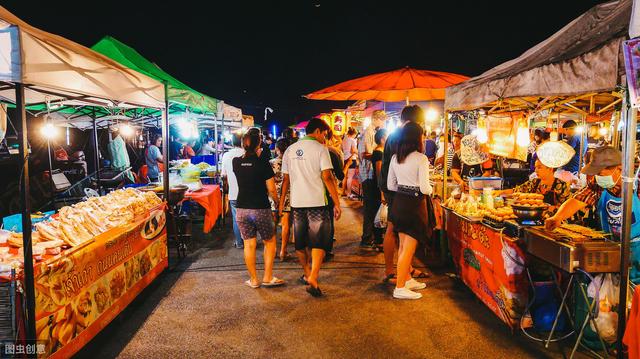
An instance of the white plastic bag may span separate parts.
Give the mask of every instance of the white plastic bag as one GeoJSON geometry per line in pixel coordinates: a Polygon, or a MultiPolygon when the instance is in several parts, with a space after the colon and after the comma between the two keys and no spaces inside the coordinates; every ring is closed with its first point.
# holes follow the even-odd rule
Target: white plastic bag
{"type": "Polygon", "coordinates": [[[374,221],[374,226],[377,228],[385,228],[387,227],[388,207],[387,205],[383,203],[379,208],[376,214],[374,221]]]}
{"type": "MultiPolygon", "coordinates": [[[[615,342],[617,338],[616,334],[618,322],[617,308],[619,300],[619,296],[620,282],[619,275],[615,275],[609,273],[597,275],[587,288],[587,293],[589,297],[594,298],[596,294],[596,288],[599,288],[599,302],[598,315],[595,320],[599,334],[606,342],[611,343],[615,342]]],[[[594,332],[596,329],[592,323],[590,323],[591,328],[594,332]]]]}

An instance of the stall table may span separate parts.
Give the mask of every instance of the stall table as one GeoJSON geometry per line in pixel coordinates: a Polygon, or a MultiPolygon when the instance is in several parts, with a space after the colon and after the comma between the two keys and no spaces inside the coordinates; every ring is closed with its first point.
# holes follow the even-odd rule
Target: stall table
{"type": "MultiPolygon", "coordinates": [[[[80,350],[85,344],[106,326],[146,287],[168,266],[165,204],[161,205],[137,217],[129,224],[113,228],[78,246],[66,250],[55,256],[43,256],[42,260],[34,264],[34,271],[36,302],[36,326],[38,343],[43,344],[38,354],[53,357],[69,357],[80,350]]],[[[18,251],[14,247],[10,251],[18,251]]]]}
{"type": "Polygon", "coordinates": [[[517,329],[521,317],[528,301],[528,281],[525,269],[526,256],[521,239],[508,236],[500,230],[478,221],[474,221],[458,214],[450,209],[443,207],[449,247],[453,261],[462,280],[482,302],[513,330],[517,329]]]}
{"type": "Polygon", "coordinates": [[[186,199],[192,200],[202,206],[205,210],[204,225],[203,229],[204,233],[209,233],[214,226],[217,220],[222,213],[222,193],[219,185],[203,185],[202,189],[198,191],[188,191],[185,195],[186,199]]]}

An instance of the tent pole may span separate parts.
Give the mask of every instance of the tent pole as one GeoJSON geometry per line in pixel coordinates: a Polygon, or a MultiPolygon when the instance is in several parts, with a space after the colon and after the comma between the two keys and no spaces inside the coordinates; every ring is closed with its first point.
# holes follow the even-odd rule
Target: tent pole
{"type": "Polygon", "coordinates": [[[101,194],[101,182],[99,170],[100,170],[99,157],[99,142],[97,128],[97,122],[95,116],[92,116],[93,128],[94,162],[96,176],[97,186],[98,193],[101,194]]]}
{"type": "Polygon", "coordinates": [[[55,183],[52,176],[52,164],[51,145],[50,140],[51,139],[47,138],[47,150],[48,158],[49,172],[50,180],[51,192],[52,200],[55,196],[55,183]]]}
{"type": "Polygon", "coordinates": [[[633,210],[632,206],[633,202],[635,177],[634,172],[634,164],[636,140],[637,122],[637,110],[629,106],[627,97],[629,92],[626,91],[621,112],[622,120],[625,125],[625,135],[623,147],[622,180],[622,213],[623,219],[622,223],[621,238],[620,287],[618,313],[617,344],[618,346],[618,358],[624,358],[622,339],[623,337],[626,325],[626,318],[628,282],[628,274],[630,258],[630,253],[631,227],[633,216],[633,210]]]}
{"type": "MultiPolygon", "coordinates": [[[[444,128],[442,132],[441,132],[444,136],[444,148],[443,152],[444,156],[443,171],[442,201],[441,204],[445,202],[447,197],[448,183],[448,164],[449,128],[450,128],[448,119],[449,115],[448,111],[444,110],[444,128]]],[[[443,266],[446,262],[448,241],[447,242],[446,231],[443,227],[440,234],[440,259],[443,266]]]]}
{"type": "Polygon", "coordinates": [[[583,166],[584,155],[583,157],[583,155],[585,147],[586,131],[586,115],[581,116],[581,122],[580,143],[579,163],[578,170],[579,172],[583,166]]]}
{"type": "Polygon", "coordinates": [[[163,192],[165,201],[168,201],[169,195],[169,159],[169,117],[168,110],[169,112],[168,91],[168,85],[166,81],[164,83],[164,108],[162,111],[162,151],[164,160],[163,173],[163,192]]]}
{"type": "Polygon", "coordinates": [[[29,166],[28,160],[29,156],[28,133],[26,117],[26,106],[24,86],[22,83],[15,83],[16,99],[16,109],[19,129],[19,153],[23,162],[22,165],[22,179],[20,186],[22,210],[23,243],[24,265],[24,280],[26,303],[25,313],[26,333],[26,339],[29,341],[36,339],[34,274],[32,252],[32,226],[30,214],[31,210],[30,193],[29,166]]]}

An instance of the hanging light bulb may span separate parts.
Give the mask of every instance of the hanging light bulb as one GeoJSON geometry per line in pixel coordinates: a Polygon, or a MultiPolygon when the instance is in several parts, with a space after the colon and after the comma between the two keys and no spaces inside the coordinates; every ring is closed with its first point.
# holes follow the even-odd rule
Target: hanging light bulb
{"type": "Polygon", "coordinates": [[[128,137],[134,134],[134,131],[132,127],[127,123],[124,124],[119,126],[119,133],[123,136],[128,137]]]}
{"type": "Polygon", "coordinates": [[[485,124],[483,120],[478,120],[478,126],[476,130],[476,136],[477,140],[480,144],[484,144],[487,143],[488,139],[487,128],[486,130],[485,124]]]}
{"type": "Polygon", "coordinates": [[[607,136],[608,132],[608,128],[603,126],[604,127],[600,127],[598,133],[599,131],[599,135],[603,137],[606,136],[607,136]]]}
{"type": "Polygon", "coordinates": [[[516,142],[518,146],[523,147],[527,147],[530,143],[530,141],[529,128],[521,121],[517,131],[516,142]]]}
{"type": "Polygon", "coordinates": [[[40,130],[43,137],[48,140],[55,138],[56,136],[57,131],[55,127],[52,123],[48,122],[42,126],[40,130]]]}

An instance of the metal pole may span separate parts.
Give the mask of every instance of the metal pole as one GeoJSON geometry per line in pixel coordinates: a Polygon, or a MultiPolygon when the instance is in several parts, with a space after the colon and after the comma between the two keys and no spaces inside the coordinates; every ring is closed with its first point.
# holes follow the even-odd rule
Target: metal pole
{"type": "Polygon", "coordinates": [[[162,112],[162,149],[164,161],[163,172],[163,192],[165,201],[168,201],[169,195],[169,117],[168,86],[167,82],[164,82],[165,107],[162,112]]]}
{"type": "Polygon", "coordinates": [[[47,137],[47,147],[48,157],[49,173],[50,177],[51,195],[53,199],[55,196],[55,183],[52,176],[52,170],[53,172],[52,165],[52,161],[51,148],[50,141],[47,137]]]}
{"type": "Polygon", "coordinates": [[[29,158],[29,148],[27,136],[26,106],[24,85],[20,83],[15,83],[16,99],[16,103],[17,123],[19,127],[19,152],[22,162],[22,174],[20,184],[20,191],[22,206],[23,249],[24,259],[24,281],[26,305],[25,312],[26,334],[26,339],[35,341],[36,337],[35,308],[35,299],[34,276],[32,252],[32,225],[30,215],[31,211],[29,171],[28,156],[29,158]]]}
{"type": "Polygon", "coordinates": [[[450,116],[446,110],[444,113],[444,127],[443,131],[444,139],[444,147],[443,154],[444,152],[443,175],[443,189],[442,198],[443,202],[445,201],[447,196],[448,166],[448,150],[449,140],[448,136],[450,128],[448,116],[450,116]]]}
{"type": "Polygon", "coordinates": [[[580,142],[580,147],[579,160],[578,171],[580,171],[583,165],[583,155],[585,147],[586,131],[586,117],[587,116],[583,115],[581,121],[580,142]]]}
{"type": "MultiPolygon", "coordinates": [[[[445,201],[447,196],[448,188],[448,153],[449,139],[448,137],[450,128],[449,123],[449,114],[445,109],[444,114],[444,129],[442,133],[444,134],[444,148],[443,152],[444,156],[443,171],[443,185],[441,203],[442,205],[445,201]]],[[[448,250],[448,240],[446,234],[446,228],[442,228],[440,235],[440,259],[443,266],[446,262],[448,250]]]]}
{"type": "Polygon", "coordinates": [[[624,123],[625,134],[623,148],[622,179],[622,213],[623,217],[621,233],[620,291],[619,295],[617,339],[618,351],[618,358],[624,358],[622,340],[626,325],[626,319],[628,279],[628,274],[630,259],[630,252],[631,228],[633,216],[632,209],[634,190],[634,162],[636,141],[637,123],[637,111],[629,106],[627,97],[629,92],[627,90],[622,102],[621,119],[624,123]]]}
{"type": "Polygon", "coordinates": [[[97,122],[94,115],[92,118],[93,126],[94,158],[95,174],[96,172],[97,190],[100,195],[101,193],[101,185],[100,176],[99,169],[100,171],[99,156],[99,144],[97,128],[97,122]]]}

